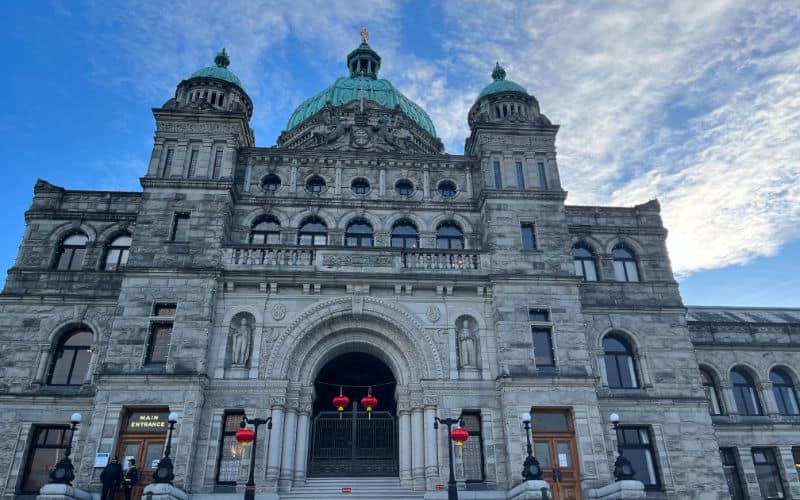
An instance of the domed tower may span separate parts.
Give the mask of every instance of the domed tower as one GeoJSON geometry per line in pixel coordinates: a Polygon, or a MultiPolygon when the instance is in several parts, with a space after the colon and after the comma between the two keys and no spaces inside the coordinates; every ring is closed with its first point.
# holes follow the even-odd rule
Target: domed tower
{"type": "Polygon", "coordinates": [[[230,59],[224,47],[214,59],[214,65],[200,69],[178,84],[174,96],[161,107],[153,109],[157,126],[153,152],[146,177],[173,179],[228,180],[232,178],[238,147],[252,147],[254,143],[254,134],[248,123],[254,110],[252,102],[239,78],[228,69],[230,59]]]}

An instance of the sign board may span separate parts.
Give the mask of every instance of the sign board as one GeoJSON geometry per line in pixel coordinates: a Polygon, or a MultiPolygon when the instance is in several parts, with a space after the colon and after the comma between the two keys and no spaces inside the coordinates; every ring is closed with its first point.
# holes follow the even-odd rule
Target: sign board
{"type": "Polygon", "coordinates": [[[350,487],[342,487],[341,489],[341,493],[346,494],[348,494],[352,493],[352,488],[350,487]]]}
{"type": "Polygon", "coordinates": [[[136,411],[131,413],[128,419],[127,428],[127,432],[165,432],[167,429],[167,424],[168,412],[140,412],[136,411]]]}
{"type": "Polygon", "coordinates": [[[560,453],[558,454],[559,462],[559,467],[569,467],[568,458],[567,454],[565,453],[560,453]]]}
{"type": "Polygon", "coordinates": [[[153,459],[151,462],[151,466],[150,468],[154,470],[157,469],[160,461],[160,459],[153,459]]]}
{"type": "Polygon", "coordinates": [[[99,468],[105,467],[108,465],[110,453],[96,453],[94,467],[99,468]]]}

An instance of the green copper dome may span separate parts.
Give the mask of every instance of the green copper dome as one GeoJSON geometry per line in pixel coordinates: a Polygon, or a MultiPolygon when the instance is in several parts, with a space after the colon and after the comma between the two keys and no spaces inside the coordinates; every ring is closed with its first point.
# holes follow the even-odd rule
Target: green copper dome
{"type": "Polygon", "coordinates": [[[224,47],[221,52],[215,57],[215,66],[210,66],[199,70],[193,73],[189,78],[205,77],[216,78],[236,85],[243,88],[242,83],[236,75],[229,70],[227,68],[230,63],[230,59],[224,47]]]}
{"type": "Polygon", "coordinates": [[[351,76],[338,78],[331,86],[300,104],[291,115],[287,124],[286,131],[290,130],[314,115],[327,105],[338,107],[362,99],[372,101],[385,108],[394,109],[398,107],[413,121],[432,136],[436,137],[436,130],[428,114],[418,105],[403,95],[388,80],[376,78],[380,64],[380,57],[368,46],[362,29],[362,44],[348,55],[348,66],[351,76]]]}
{"type": "Polygon", "coordinates": [[[497,62],[492,74],[493,82],[485,87],[479,94],[478,99],[488,95],[503,92],[518,92],[527,94],[526,89],[520,85],[510,80],[505,80],[506,74],[504,69],[497,62]]]}

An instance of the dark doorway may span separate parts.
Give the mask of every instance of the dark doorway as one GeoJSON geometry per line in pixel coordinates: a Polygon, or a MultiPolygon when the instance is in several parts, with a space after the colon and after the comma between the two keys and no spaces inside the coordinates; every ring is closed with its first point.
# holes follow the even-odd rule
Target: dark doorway
{"type": "Polygon", "coordinates": [[[315,382],[315,398],[309,462],[309,476],[398,476],[396,409],[394,394],[396,382],[390,369],[376,357],[361,352],[353,352],[338,356],[326,364],[319,373],[315,382]],[[369,388],[379,402],[370,415],[360,404],[361,398],[367,395],[369,388]],[[350,404],[341,415],[332,404],[332,399],[341,392],[350,399],[350,404]]]}

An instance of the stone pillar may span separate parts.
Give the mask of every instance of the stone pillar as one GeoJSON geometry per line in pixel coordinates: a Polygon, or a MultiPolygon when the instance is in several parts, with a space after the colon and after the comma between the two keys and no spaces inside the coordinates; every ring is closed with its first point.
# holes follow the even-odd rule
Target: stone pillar
{"type": "Polygon", "coordinates": [[[272,480],[277,480],[280,469],[282,440],[284,419],[284,401],[280,398],[273,398],[272,408],[271,406],[272,428],[270,435],[267,465],[267,479],[272,480]]]}
{"type": "Polygon", "coordinates": [[[296,162],[298,161],[293,160],[290,171],[289,192],[292,193],[296,193],[297,187],[297,172],[298,168],[296,162]]]}
{"type": "Polygon", "coordinates": [[[405,487],[411,486],[412,482],[412,445],[411,422],[411,414],[409,409],[406,405],[406,408],[398,407],[399,423],[399,430],[398,435],[399,441],[398,445],[399,449],[399,469],[401,484],[405,487]]]}
{"type": "Polygon", "coordinates": [[[725,412],[730,415],[738,415],[739,411],[736,405],[731,383],[729,381],[725,381],[720,383],[721,394],[721,398],[723,399],[724,408],[723,412],[725,412]]]}
{"type": "Polygon", "coordinates": [[[412,450],[412,468],[414,489],[423,489],[425,486],[424,436],[423,408],[419,407],[415,407],[412,411],[411,422],[412,450]]]}
{"type": "Polygon", "coordinates": [[[42,384],[46,383],[47,369],[50,357],[50,346],[45,345],[40,348],[40,361],[36,373],[36,382],[42,384]]]}
{"type": "Polygon", "coordinates": [[[430,174],[429,167],[426,163],[423,167],[423,198],[427,201],[430,197],[430,174]]]}
{"type": "Polygon", "coordinates": [[[465,171],[466,187],[466,194],[470,200],[472,199],[473,195],[473,190],[471,173],[468,167],[465,171]]]}
{"type": "Polygon", "coordinates": [[[381,165],[379,176],[379,194],[382,199],[386,193],[386,169],[384,165],[381,165]]]}
{"type": "Polygon", "coordinates": [[[436,414],[436,398],[432,397],[425,400],[424,413],[425,460],[426,488],[431,489],[439,477],[438,462],[437,432],[434,426],[436,414]]]}
{"type": "Polygon", "coordinates": [[[297,434],[295,460],[294,480],[295,484],[302,484],[305,480],[308,455],[310,414],[310,408],[306,408],[301,406],[298,417],[297,434]]]}
{"type": "Polygon", "coordinates": [[[161,160],[162,153],[164,144],[162,140],[156,140],[151,156],[150,162],[149,163],[147,175],[152,177],[158,176],[158,170],[161,160]]]}
{"type": "Polygon", "coordinates": [[[771,382],[762,382],[756,385],[759,392],[758,396],[760,396],[763,401],[763,408],[764,414],[778,417],[780,414],[774,394],[773,389],[773,383],[771,382]]]}
{"type": "Polygon", "coordinates": [[[792,446],[781,446],[776,451],[776,455],[777,461],[781,469],[781,474],[786,480],[787,491],[785,493],[788,498],[800,499],[800,472],[796,467],[794,458],[792,452],[792,446]]]}
{"type": "Polygon", "coordinates": [[[279,479],[280,489],[291,489],[294,474],[294,462],[296,451],[295,447],[297,439],[297,426],[298,422],[297,413],[297,402],[295,401],[287,405],[284,420],[283,443],[282,455],[279,479]]]}
{"type": "Polygon", "coordinates": [[[249,193],[250,189],[251,175],[254,161],[251,157],[248,161],[246,167],[244,180],[243,189],[244,193],[249,193]]]}
{"type": "Polygon", "coordinates": [[[220,179],[224,178],[233,179],[235,171],[237,158],[236,151],[237,151],[236,146],[232,141],[227,141],[224,147],[222,163],[220,171],[220,179]]]}
{"type": "Polygon", "coordinates": [[[334,193],[336,197],[341,196],[342,190],[342,170],[341,161],[337,159],[335,170],[335,176],[334,193]]]}
{"type": "Polygon", "coordinates": [[[210,179],[212,177],[213,169],[213,160],[212,156],[213,142],[209,139],[204,139],[201,146],[197,164],[197,170],[194,174],[198,177],[202,177],[210,179]]]}
{"type": "Polygon", "coordinates": [[[737,447],[742,474],[741,477],[742,485],[748,498],[757,499],[762,497],[756,477],[755,468],[750,447],[737,447]]]}
{"type": "Polygon", "coordinates": [[[169,172],[165,172],[164,177],[175,178],[184,176],[187,149],[188,147],[188,140],[179,140],[175,149],[173,160],[169,172]]]}

